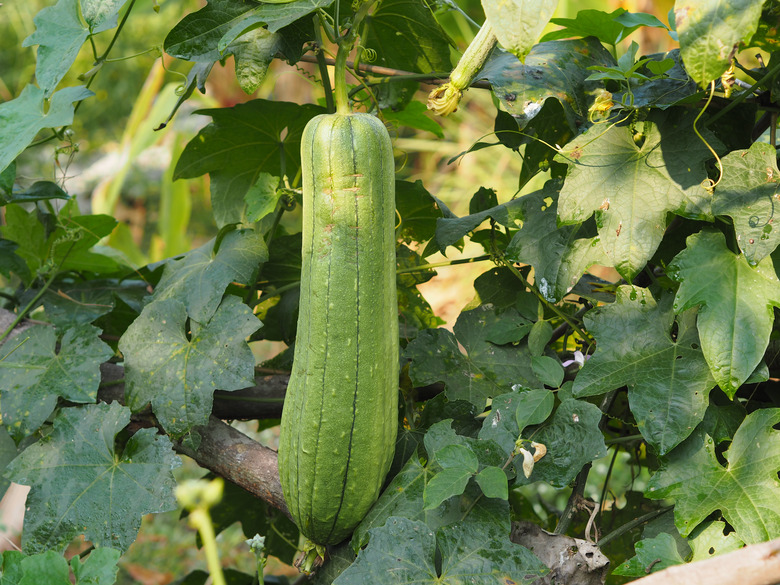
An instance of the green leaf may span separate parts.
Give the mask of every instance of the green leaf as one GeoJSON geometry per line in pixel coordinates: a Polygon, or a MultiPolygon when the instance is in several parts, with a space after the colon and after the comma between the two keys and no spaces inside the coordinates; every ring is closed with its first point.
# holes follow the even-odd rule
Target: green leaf
{"type": "MultiPolygon", "coordinates": [[[[710,197],[700,184],[707,176],[704,162],[711,157],[711,153],[692,130],[692,115],[682,110],[652,111],[643,125],[643,143],[637,144],[630,126],[611,126],[607,131],[596,125],[566,145],[556,159],[569,165],[569,171],[559,197],[558,212],[563,223],[582,222],[595,213],[601,244],[617,270],[627,281],[631,281],[653,255],[660,243],[666,228],[667,213],[671,212],[696,219],[711,219],[710,197]]],[[[717,150],[722,147],[712,134],[704,134],[709,143],[717,150]]]]}
{"type": "MultiPolygon", "coordinates": [[[[111,312],[115,305],[115,294],[121,294],[123,287],[119,282],[106,279],[96,279],[58,282],[55,291],[50,288],[45,292],[42,298],[47,318],[57,327],[66,328],[91,323],[101,316],[111,312]]],[[[131,280],[127,286],[133,285],[131,280]]]]}
{"type": "Polygon", "coordinates": [[[54,199],[67,200],[71,197],[58,185],[50,181],[36,181],[32,186],[22,191],[10,192],[4,197],[0,192],[0,205],[5,205],[9,203],[27,203],[54,199]]]}
{"type": "Polygon", "coordinates": [[[126,0],[80,0],[82,16],[89,25],[92,32],[100,32],[116,26],[117,17],[120,9],[125,4],[126,0]]]}
{"type": "Polygon", "coordinates": [[[417,101],[411,101],[403,110],[395,111],[389,108],[382,112],[384,119],[389,123],[430,132],[442,139],[444,138],[444,133],[439,123],[427,114],[428,110],[424,103],[417,101]]]}
{"type": "Polygon", "coordinates": [[[775,149],[768,143],[756,142],[747,150],[736,150],[721,159],[723,177],[714,193],[712,207],[714,214],[732,217],[738,244],[749,264],[755,265],[772,252],[780,243],[780,230],[774,230],[775,205],[779,207],[778,194],[780,187],[780,171],[777,166],[775,149]]]}
{"type": "Polygon", "coordinates": [[[531,364],[533,372],[543,384],[552,388],[556,388],[560,387],[563,381],[565,373],[563,368],[559,361],[549,356],[531,356],[531,364]]]}
{"type": "Polygon", "coordinates": [[[545,35],[542,40],[546,41],[577,36],[582,37],[594,36],[606,44],[615,45],[648,21],[648,17],[655,18],[650,15],[639,13],[634,14],[628,13],[621,7],[610,13],[591,9],[579,11],[575,18],[554,18],[550,22],[565,28],[553,31],[545,35]]]}
{"type": "Polygon", "coordinates": [[[687,238],[687,248],[677,255],[667,270],[667,274],[681,283],[675,299],[675,312],[681,312],[699,305],[697,324],[704,355],[719,386],[731,397],[752,373],[763,357],[768,344],[774,318],[773,307],[780,306],[780,284],[774,270],[771,257],[766,257],[755,267],[750,266],[744,256],[737,256],[728,249],[722,233],[706,230],[687,238]]]}
{"type": "Polygon", "coordinates": [[[41,129],[70,125],[73,121],[74,103],[95,95],[84,86],[68,87],[53,94],[46,108],[45,91],[35,86],[28,84],[17,98],[0,104],[0,169],[5,169],[33,140],[41,129]]]}
{"type": "Polygon", "coordinates": [[[366,28],[367,48],[374,49],[378,54],[374,64],[419,73],[428,73],[434,71],[447,71],[451,70],[450,51],[450,40],[434,17],[428,4],[421,0],[382,0],[374,12],[365,19],[366,28]]]}
{"type": "Polygon", "coordinates": [[[75,555],[70,562],[76,581],[76,585],[113,585],[116,581],[118,569],[117,564],[121,555],[121,551],[111,548],[99,548],[92,551],[83,563],[78,555],[75,555]]]}
{"type": "Polygon", "coordinates": [[[11,482],[4,476],[5,470],[9,463],[16,457],[19,452],[15,443],[7,431],[5,427],[0,427],[0,500],[4,496],[11,482]]]}
{"type": "Polygon", "coordinates": [[[275,210],[282,192],[278,191],[279,182],[279,178],[268,173],[262,172],[253,186],[247,192],[245,196],[247,207],[246,213],[248,221],[253,222],[258,221],[275,210]]]}
{"type": "Polygon", "coordinates": [[[710,514],[718,509],[740,539],[749,545],[780,537],[780,489],[776,475],[780,469],[780,433],[772,428],[780,422],[780,409],[760,409],[748,415],[737,431],[729,448],[724,455],[726,467],[718,461],[714,442],[709,436],[698,430],[683,443],[670,453],[665,464],[649,481],[646,496],[653,499],[674,498],[675,523],[681,534],[686,536],[710,514]]]}
{"type": "MultiPolygon", "coordinates": [[[[64,557],[56,552],[51,550],[27,557],[20,561],[21,575],[17,585],[70,585],[68,564],[64,557]]],[[[2,583],[5,585],[5,578],[2,583]]]]}
{"type": "Polygon", "coordinates": [[[57,335],[52,327],[45,325],[37,325],[14,335],[0,349],[0,385],[2,422],[16,442],[35,432],[53,412],[59,397],[75,403],[95,403],[100,377],[100,364],[113,355],[113,351],[98,337],[100,330],[90,325],[68,328],[61,340],[59,352],[55,351],[57,335]]]}
{"type": "Polygon", "coordinates": [[[485,496],[489,498],[499,498],[504,500],[508,500],[508,480],[505,472],[500,467],[490,466],[485,468],[475,475],[475,479],[480,488],[485,496]]]}
{"type": "Polygon", "coordinates": [[[268,31],[274,33],[307,15],[331,5],[334,0],[292,0],[283,2],[265,2],[257,5],[234,23],[230,27],[219,40],[218,49],[221,55],[230,50],[230,46],[238,39],[261,24],[265,24],[268,31]]]}
{"type": "Polygon", "coordinates": [[[544,188],[519,198],[524,219],[522,228],[515,233],[506,250],[506,258],[513,261],[530,264],[534,267],[535,282],[541,294],[550,302],[558,302],[573,288],[587,268],[596,263],[603,265],[610,263],[591,227],[580,224],[558,226],[558,189],[559,183],[550,181],[544,188]]]}
{"type": "Polygon", "coordinates": [[[478,76],[489,81],[494,94],[509,113],[514,115],[521,130],[539,113],[548,97],[561,101],[569,128],[576,129],[578,120],[587,117],[587,112],[594,99],[593,91],[600,85],[595,82],[584,81],[589,73],[587,68],[594,65],[611,66],[615,64],[614,58],[595,38],[542,42],[535,45],[522,63],[511,53],[496,50],[478,76]]]}
{"type": "Polygon", "coordinates": [[[631,98],[623,91],[613,93],[613,101],[618,102],[629,99],[633,100],[633,106],[637,108],[651,106],[661,109],[665,109],[697,93],[699,89],[695,81],[688,75],[681,58],[679,49],[674,49],[670,52],[650,55],[638,71],[649,76],[665,75],[647,80],[639,84],[631,84],[631,98]]]}
{"type": "Polygon", "coordinates": [[[63,409],[54,420],[52,432],[20,454],[8,467],[7,475],[12,481],[31,486],[27,501],[23,539],[24,551],[35,552],[51,549],[62,550],[75,536],[82,534],[95,545],[115,548],[124,552],[136,537],[143,515],[175,509],[173,490],[175,482],[171,472],[181,462],[173,453],[170,440],[153,429],[141,429],[130,438],[120,452],[115,445],[115,437],[130,421],[130,410],[115,402],[63,409]]]}
{"type": "Polygon", "coordinates": [[[377,585],[432,584],[438,582],[435,565],[436,540],[433,532],[422,522],[400,517],[390,517],[383,526],[370,530],[369,546],[359,552],[356,561],[334,580],[333,585],[363,585],[370,583],[377,585]]]}
{"type": "Polygon", "coordinates": [[[276,102],[257,99],[229,108],[199,110],[194,113],[211,116],[213,121],[202,130],[184,149],[174,171],[174,179],[197,177],[206,173],[210,173],[212,202],[215,217],[219,226],[243,221],[244,199],[247,193],[257,181],[261,172],[266,172],[276,176],[282,176],[281,158],[284,157],[286,175],[294,177],[300,166],[300,138],[306,123],[317,114],[324,113],[324,109],[313,105],[299,105],[288,102],[276,102]]]}
{"type": "Polygon", "coordinates": [[[164,50],[170,55],[181,59],[199,62],[214,62],[221,58],[218,46],[220,39],[233,27],[244,20],[246,14],[257,6],[252,2],[228,0],[211,0],[203,8],[186,16],[169,32],[164,41],[164,50]]]}
{"type": "MultiPolygon", "coordinates": [[[[521,485],[538,481],[545,481],[556,487],[565,488],[574,478],[585,464],[603,456],[607,453],[603,435],[599,428],[602,413],[595,405],[579,400],[568,399],[561,403],[548,423],[542,426],[533,434],[534,440],[547,446],[547,454],[536,463],[531,478],[525,478],[520,468],[516,482],[521,485]]],[[[516,468],[523,462],[515,461],[516,468]]]]}
{"type": "Polygon", "coordinates": [[[676,337],[671,337],[675,321],[669,294],[659,304],[646,289],[626,285],[618,287],[616,303],[589,311],[585,317],[585,326],[597,339],[597,350],[581,369],[574,382],[573,394],[580,397],[601,394],[627,385],[630,409],[644,438],[661,454],[665,454],[686,438],[705,416],[709,394],[715,383],[701,349],[695,324],[695,312],[689,312],[679,316],[676,325],[676,337]]]}
{"type": "Polygon", "coordinates": [[[549,322],[544,320],[540,320],[534,323],[528,336],[528,342],[529,352],[534,356],[540,356],[551,339],[553,334],[553,329],[549,322]]]}
{"type": "Polygon", "coordinates": [[[435,452],[435,457],[436,461],[441,467],[445,469],[461,467],[472,473],[476,473],[478,469],[479,463],[477,457],[469,447],[459,444],[451,444],[435,452]]]}
{"type": "Polygon", "coordinates": [[[522,61],[535,44],[557,7],[558,0],[544,0],[540,2],[535,0],[512,0],[508,2],[501,2],[497,0],[483,0],[482,5],[486,15],[501,46],[515,55],[522,61]]]}
{"type": "Polygon", "coordinates": [[[424,510],[429,510],[437,508],[443,502],[451,497],[460,495],[464,491],[469,480],[472,476],[473,472],[463,467],[451,467],[443,470],[437,473],[430,479],[425,487],[423,498],[424,504],[424,510]]]}
{"type": "MultiPolygon", "coordinates": [[[[36,68],[36,80],[46,96],[50,95],[73,64],[82,46],[89,35],[89,27],[82,23],[79,13],[80,9],[79,0],[60,0],[54,5],[43,8],[33,19],[37,29],[22,42],[23,47],[38,45],[36,68]]],[[[67,87],[64,91],[75,89],[67,87]]],[[[0,168],[5,168],[1,161],[0,168]]]]}
{"type": "Polygon", "coordinates": [[[454,327],[454,334],[444,329],[424,330],[406,347],[405,356],[411,360],[410,375],[414,385],[421,386],[441,381],[445,383],[448,400],[467,400],[479,408],[484,408],[487,398],[506,393],[515,384],[524,384],[528,386],[539,386],[538,381],[530,366],[528,348],[523,344],[512,346],[498,346],[488,341],[485,337],[490,325],[502,317],[491,307],[483,305],[476,309],[462,312],[454,327]],[[461,352],[459,344],[465,349],[466,353],[461,352]]]}
{"type": "Polygon", "coordinates": [[[641,577],[685,562],[677,550],[676,543],[672,535],[662,533],[654,538],[646,538],[636,543],[635,548],[637,555],[616,568],[612,574],[624,576],[641,577]]]}
{"type": "Polygon", "coordinates": [[[406,243],[415,242],[425,242],[434,237],[438,218],[444,217],[444,213],[437,200],[426,190],[421,181],[410,182],[406,181],[396,181],[395,185],[396,191],[396,205],[400,218],[400,225],[396,231],[402,241],[406,243]]]}
{"type": "Polygon", "coordinates": [[[497,345],[504,345],[518,342],[528,335],[532,328],[534,323],[519,313],[514,307],[510,307],[500,312],[502,319],[491,324],[486,328],[485,335],[485,339],[497,345]]]}
{"type": "Polygon", "coordinates": [[[505,529],[490,519],[471,514],[465,520],[440,528],[437,532],[437,543],[441,552],[442,562],[440,583],[489,585],[514,583],[530,585],[541,581],[541,577],[549,573],[549,569],[529,550],[511,542],[505,529]]]}
{"type": "Polygon", "coordinates": [[[689,537],[688,541],[693,553],[690,561],[694,562],[707,559],[743,548],[745,545],[734,532],[730,532],[726,535],[724,532],[726,528],[726,524],[720,521],[704,522],[693,530],[689,537]]]}
{"type": "Polygon", "coordinates": [[[185,438],[193,448],[197,448],[201,438],[193,428],[207,424],[213,402],[213,392],[217,389],[228,391],[248,387],[254,383],[254,357],[245,339],[259,327],[260,323],[247,306],[234,296],[227,296],[208,322],[201,323],[191,320],[187,326],[188,316],[184,305],[176,299],[159,300],[148,305],[119,341],[119,347],[125,358],[126,404],[136,412],[150,403],[157,418],[168,434],[175,438],[185,438]]]}
{"type": "Polygon", "coordinates": [[[522,219],[520,201],[516,199],[460,218],[454,217],[443,217],[437,220],[436,235],[436,243],[443,254],[447,247],[454,244],[485,221],[491,219],[504,226],[511,227],[519,227],[521,217],[522,219]]]}
{"type": "Polygon", "coordinates": [[[19,247],[17,243],[4,239],[0,239],[0,273],[9,279],[12,272],[16,274],[24,281],[27,282],[30,276],[29,268],[25,262],[16,252],[19,247]]]}
{"type": "Polygon", "coordinates": [[[682,56],[689,74],[699,85],[704,86],[722,75],[729,67],[731,58],[737,50],[740,43],[748,43],[757,29],[764,0],[738,0],[726,3],[716,0],[676,0],[675,5],[675,24],[680,44],[682,56]]]}
{"type": "MultiPolygon", "coordinates": [[[[517,425],[517,436],[521,435],[526,426],[542,424],[552,412],[554,405],[554,394],[547,390],[529,390],[527,391],[521,391],[516,401],[516,409],[514,419],[517,425]]],[[[485,438],[481,432],[479,438],[485,438]]],[[[495,417],[490,422],[491,426],[495,417]]],[[[488,424],[486,419],[485,425],[488,424]]]]}
{"type": "Polygon", "coordinates": [[[162,277],[152,298],[157,301],[173,298],[182,301],[190,317],[201,323],[206,323],[213,315],[220,303],[228,285],[232,282],[248,286],[253,283],[260,265],[268,259],[268,252],[261,234],[252,230],[235,230],[225,234],[215,255],[214,251],[215,239],[211,240],[202,246],[189,252],[179,259],[172,259],[167,263],[162,277]]]}
{"type": "Polygon", "coordinates": [[[280,36],[263,28],[255,28],[241,36],[230,44],[229,49],[235,56],[235,65],[236,77],[240,87],[247,95],[251,95],[258,89],[265,78],[270,64],[279,50],[281,43],[280,36]]]}
{"type": "Polygon", "coordinates": [[[424,523],[400,517],[391,517],[383,527],[371,529],[369,545],[359,553],[357,559],[334,581],[334,585],[362,585],[369,583],[380,585],[416,584],[421,585],[442,583],[488,585],[499,583],[531,583],[549,571],[529,550],[511,542],[506,532],[497,524],[470,513],[464,521],[438,530],[436,535],[424,523]],[[442,555],[441,576],[437,575],[435,560],[437,543],[442,555]]]}

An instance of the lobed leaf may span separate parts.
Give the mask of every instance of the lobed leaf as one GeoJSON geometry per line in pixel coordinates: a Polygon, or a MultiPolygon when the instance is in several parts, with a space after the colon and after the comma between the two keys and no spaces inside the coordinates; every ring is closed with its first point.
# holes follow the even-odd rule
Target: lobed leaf
{"type": "Polygon", "coordinates": [[[766,257],[755,267],[750,265],[744,256],[736,255],[729,250],[722,232],[705,230],[687,238],[687,248],[677,255],[667,269],[667,274],[681,283],[675,299],[674,309],[678,313],[699,305],[697,325],[704,355],[718,385],[731,397],[750,376],[761,361],[768,344],[774,318],[774,307],[780,306],[780,281],[774,271],[771,257],[766,257]]]}
{"type": "Polygon", "coordinates": [[[115,445],[116,437],[130,421],[130,410],[115,402],[63,409],[54,420],[52,432],[22,452],[7,468],[6,476],[14,482],[31,486],[27,501],[23,547],[26,552],[35,553],[49,549],[62,550],[80,533],[97,547],[110,547],[124,552],[135,539],[144,514],[173,510],[176,506],[173,491],[175,483],[171,470],[181,463],[173,452],[170,440],[153,429],[141,429],[130,438],[121,450],[115,445]]]}

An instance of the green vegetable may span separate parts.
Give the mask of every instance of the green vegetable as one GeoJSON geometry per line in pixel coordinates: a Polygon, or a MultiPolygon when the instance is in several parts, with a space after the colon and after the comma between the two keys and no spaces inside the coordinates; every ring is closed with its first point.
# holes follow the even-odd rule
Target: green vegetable
{"type": "Polygon", "coordinates": [[[301,530],[315,545],[337,543],[349,535],[375,501],[392,460],[397,427],[398,373],[398,328],[395,280],[395,237],[394,164],[390,139],[383,123],[369,114],[331,114],[317,116],[308,123],[302,136],[303,210],[303,235],[300,307],[294,361],[282,416],[279,455],[280,479],[289,510],[301,530]]]}

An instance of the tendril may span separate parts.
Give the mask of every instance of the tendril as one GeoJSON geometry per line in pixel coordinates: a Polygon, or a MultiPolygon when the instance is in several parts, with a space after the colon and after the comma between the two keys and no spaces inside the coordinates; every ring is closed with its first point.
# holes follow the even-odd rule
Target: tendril
{"type": "Polygon", "coordinates": [[[704,113],[709,105],[714,94],[715,86],[715,81],[713,80],[710,84],[710,90],[709,95],[705,104],[696,117],[693,122],[693,129],[696,136],[700,139],[715,158],[719,173],[718,180],[713,182],[709,177],[701,181],[701,186],[706,190],[708,194],[712,195],[716,186],[719,184],[723,176],[723,168],[720,158],[713,148],[701,134],[697,128],[697,123],[704,113]]]}

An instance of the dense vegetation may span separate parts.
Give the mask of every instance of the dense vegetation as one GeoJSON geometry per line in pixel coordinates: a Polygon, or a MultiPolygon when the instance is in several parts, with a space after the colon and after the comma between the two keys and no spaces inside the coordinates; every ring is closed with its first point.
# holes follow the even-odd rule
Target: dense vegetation
{"type": "MultiPolygon", "coordinates": [[[[439,123],[426,107],[437,113],[477,119],[469,105],[475,91],[491,91],[494,123],[453,164],[487,152],[512,155],[513,176],[488,169],[494,183],[458,184],[463,213],[456,215],[434,189],[409,171],[417,153],[395,148],[396,244],[400,381],[396,452],[381,496],[346,542],[329,548],[327,562],[313,577],[314,583],[530,583],[548,572],[532,524],[560,536],[542,548],[583,552],[595,543],[611,562],[607,582],[617,583],[780,537],[779,367],[775,309],[780,303],[774,211],[780,201],[776,143],[780,57],[777,50],[778,2],[682,2],[663,20],[640,12],[584,10],[569,18],[554,18],[556,2],[490,2],[468,13],[450,1],[212,0],[182,18],[184,2],[59,0],[39,11],[22,46],[38,46],[35,67],[5,50],[0,113],[0,462],[3,491],[12,482],[30,485],[21,550],[2,553],[0,585],[51,582],[110,585],[117,580],[117,564],[137,537],[143,516],[184,507],[206,550],[213,583],[221,579],[211,533],[239,520],[257,558],[258,575],[228,570],[227,583],[260,582],[268,554],[290,564],[303,544],[282,497],[274,450],[257,441],[257,432],[277,427],[294,352],[301,271],[301,136],[308,121],[347,98],[353,110],[376,114],[396,138],[457,134],[459,124],[439,123]],[[69,169],[106,137],[88,134],[82,115],[109,124],[126,97],[118,46],[129,55],[150,48],[126,31],[156,10],[164,48],[133,104],[115,167],[91,193],[72,191],[69,169]],[[446,329],[418,289],[441,266],[482,266],[454,326],[446,329]],[[164,162],[153,196],[128,189],[138,156],[153,147],[164,162]],[[191,110],[207,86],[219,93],[227,60],[235,67],[232,79],[250,99],[191,110]],[[305,100],[278,100],[273,88],[284,67],[300,70],[313,88],[305,100]],[[174,470],[187,457],[227,482],[178,486],[174,470]],[[643,55],[634,39],[649,32],[670,38],[678,49],[643,55]],[[201,186],[208,184],[213,224],[190,219],[201,186]],[[477,39],[459,65],[455,48],[464,30],[477,39]],[[166,71],[187,70],[186,81],[163,85],[166,71]],[[261,346],[284,348],[257,364],[261,346]],[[147,223],[136,214],[154,210],[147,223]]],[[[608,569],[600,558],[577,569],[600,583],[608,569]]],[[[179,583],[205,583],[207,572],[180,575],[179,583]]],[[[266,575],[265,582],[287,583],[288,577],[266,575]]]]}

